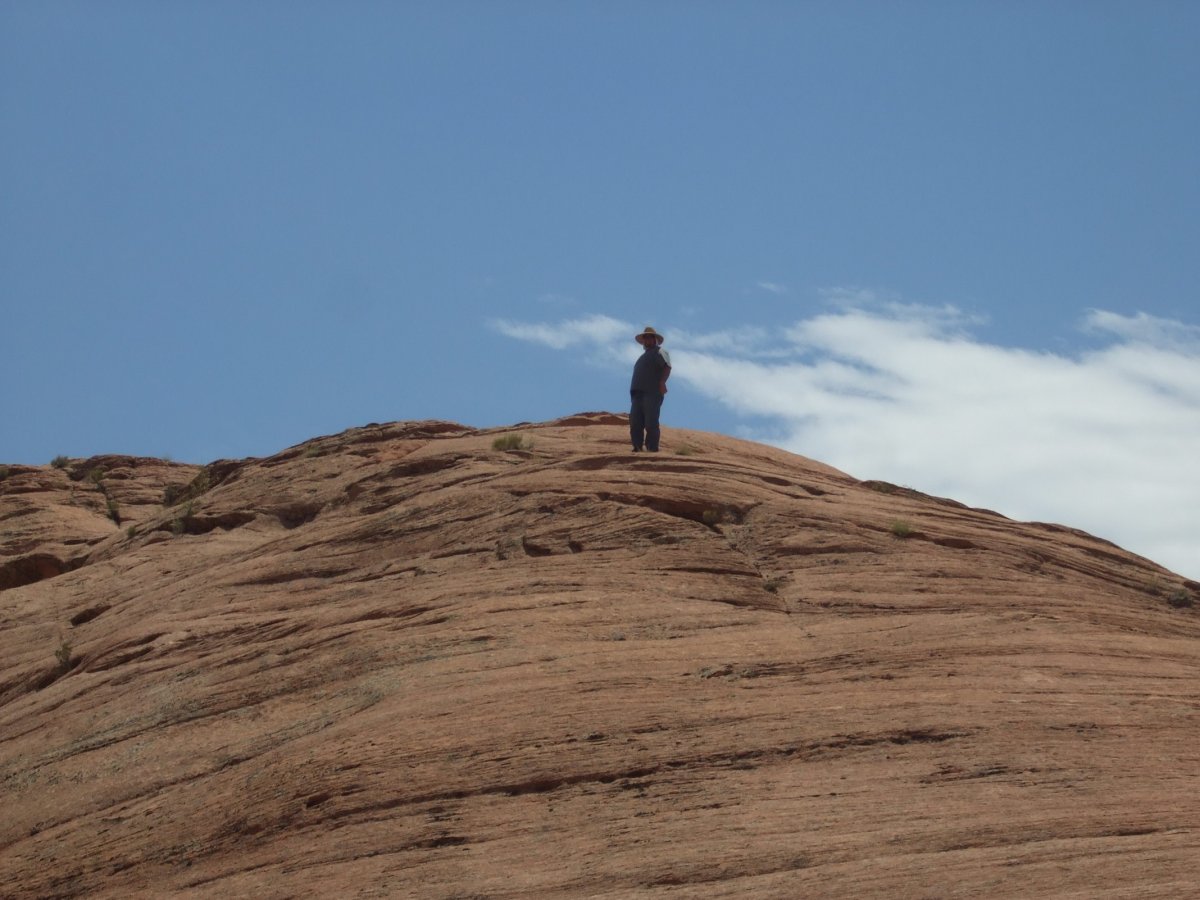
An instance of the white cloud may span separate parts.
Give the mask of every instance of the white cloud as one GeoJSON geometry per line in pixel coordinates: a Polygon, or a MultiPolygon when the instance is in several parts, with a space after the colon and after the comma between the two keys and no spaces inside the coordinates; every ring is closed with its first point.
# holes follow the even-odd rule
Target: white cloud
{"type": "MultiPolygon", "coordinates": [[[[760,439],[835,466],[858,477],[884,479],[1023,519],[1059,522],[1093,532],[1193,578],[1200,578],[1200,347],[1200,327],[1142,314],[1128,316],[1092,309],[1083,320],[1084,329],[1101,340],[1098,346],[1073,356],[986,344],[970,333],[975,321],[952,307],[930,308],[855,290],[827,293],[836,309],[775,331],[750,326],[713,333],[669,332],[675,380],[745,416],[760,439]]],[[[597,316],[555,326],[503,324],[503,334],[559,346],[590,341],[614,364],[628,360],[629,325],[597,316]]]]}
{"type": "Polygon", "coordinates": [[[1128,317],[1106,311],[1093,309],[1088,311],[1085,321],[1085,328],[1092,331],[1107,332],[1134,342],[1160,347],[1171,347],[1187,352],[1195,352],[1200,349],[1200,327],[1163,319],[1139,312],[1136,316],[1128,317]]]}
{"type": "Polygon", "coordinates": [[[636,333],[633,326],[604,315],[595,315],[552,325],[519,323],[496,319],[489,323],[494,329],[507,336],[556,348],[563,348],[581,344],[591,344],[602,347],[621,338],[628,340],[636,333]]]}
{"type": "Polygon", "coordinates": [[[671,343],[696,351],[703,351],[723,348],[725,352],[743,355],[760,355],[765,353],[769,335],[765,329],[753,326],[742,327],[704,334],[675,329],[670,334],[671,343]]]}
{"type": "Polygon", "coordinates": [[[784,285],[776,282],[761,280],[756,282],[756,286],[765,291],[775,294],[784,294],[788,292],[788,288],[784,285]]]}

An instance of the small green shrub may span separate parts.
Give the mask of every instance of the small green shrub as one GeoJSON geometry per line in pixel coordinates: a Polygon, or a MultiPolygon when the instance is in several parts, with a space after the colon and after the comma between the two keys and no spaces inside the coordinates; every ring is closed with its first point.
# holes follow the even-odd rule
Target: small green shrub
{"type": "Polygon", "coordinates": [[[903,539],[910,537],[914,532],[913,527],[907,521],[897,520],[891,523],[890,528],[892,535],[898,538],[903,539]]]}
{"type": "Polygon", "coordinates": [[[212,475],[208,469],[204,469],[188,484],[183,486],[179,485],[168,485],[163,491],[163,507],[173,506],[185,500],[191,500],[208,491],[212,486],[212,475]]]}
{"type": "Polygon", "coordinates": [[[72,644],[63,638],[55,652],[55,655],[60,671],[65,671],[70,668],[72,644]]]}
{"type": "Polygon", "coordinates": [[[701,518],[704,524],[711,526],[713,526],[722,521],[722,512],[718,509],[707,509],[703,511],[701,518]]]}
{"type": "Polygon", "coordinates": [[[121,525],[121,520],[119,506],[116,500],[112,498],[109,498],[106,505],[107,513],[110,519],[117,525],[121,525]]]}
{"type": "Polygon", "coordinates": [[[61,455],[59,455],[54,457],[50,463],[52,467],[59,469],[66,469],[68,466],[70,461],[68,457],[61,455]]]}
{"type": "Polygon", "coordinates": [[[695,448],[689,445],[682,445],[674,450],[674,454],[682,456],[690,456],[695,455],[700,452],[695,448]]]}
{"type": "Polygon", "coordinates": [[[173,535],[178,536],[183,534],[186,530],[187,520],[193,515],[194,509],[194,501],[189,500],[183,507],[179,514],[173,519],[170,527],[173,535]]]}
{"type": "Polygon", "coordinates": [[[0,466],[0,482],[1,482],[8,478],[11,470],[8,466],[0,466]]]}
{"type": "Polygon", "coordinates": [[[778,593],[780,587],[785,583],[785,579],[781,577],[774,577],[765,580],[763,585],[764,589],[773,594],[778,593]]]}
{"type": "Polygon", "coordinates": [[[126,530],[126,534],[128,538],[132,538],[136,536],[137,532],[135,525],[130,525],[126,530]]]}
{"type": "Polygon", "coordinates": [[[507,434],[495,438],[492,444],[492,449],[500,451],[508,451],[522,449],[530,449],[532,446],[532,442],[527,440],[525,436],[518,434],[507,434]]]}
{"type": "Polygon", "coordinates": [[[89,471],[87,478],[90,482],[99,485],[102,481],[105,475],[105,470],[101,467],[96,467],[89,471]]]}
{"type": "Polygon", "coordinates": [[[1182,588],[1173,591],[1167,599],[1168,604],[1174,608],[1189,608],[1193,606],[1193,599],[1190,593],[1182,588]]]}

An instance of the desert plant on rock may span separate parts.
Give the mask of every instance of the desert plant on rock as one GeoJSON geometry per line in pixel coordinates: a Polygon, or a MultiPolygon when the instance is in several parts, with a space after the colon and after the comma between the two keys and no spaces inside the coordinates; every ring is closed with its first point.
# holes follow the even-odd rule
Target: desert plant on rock
{"type": "Polygon", "coordinates": [[[902,539],[908,538],[913,534],[914,530],[910,523],[902,520],[896,520],[891,523],[890,530],[893,536],[902,539]]]}
{"type": "Polygon", "coordinates": [[[189,500],[183,507],[180,512],[172,521],[170,527],[171,532],[176,536],[182,535],[186,531],[188,518],[189,520],[194,513],[195,503],[193,500],[189,500]]]}
{"type": "Polygon", "coordinates": [[[173,506],[185,500],[190,501],[210,490],[213,485],[213,477],[209,469],[205,467],[188,485],[168,485],[163,491],[163,507],[173,506]]]}
{"type": "Polygon", "coordinates": [[[1172,592],[1167,599],[1168,604],[1174,608],[1189,608],[1193,606],[1193,599],[1190,593],[1183,588],[1179,588],[1172,592]]]}
{"type": "Polygon", "coordinates": [[[527,440],[523,435],[515,434],[507,434],[495,438],[492,444],[493,450],[506,451],[524,449],[530,449],[532,446],[532,442],[527,440]]]}
{"type": "Polygon", "coordinates": [[[61,639],[59,647],[55,651],[55,655],[60,671],[65,671],[70,668],[72,644],[65,639],[61,639]]]}
{"type": "Polygon", "coordinates": [[[70,461],[68,457],[61,455],[56,455],[51,462],[51,466],[58,469],[66,469],[68,466],[70,461]]]}

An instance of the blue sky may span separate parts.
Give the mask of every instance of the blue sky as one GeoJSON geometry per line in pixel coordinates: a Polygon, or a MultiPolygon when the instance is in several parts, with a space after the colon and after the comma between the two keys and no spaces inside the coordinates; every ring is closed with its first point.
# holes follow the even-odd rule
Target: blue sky
{"type": "Polygon", "coordinates": [[[437,418],[488,426],[624,406],[632,331],[653,323],[678,358],[665,424],[766,439],[866,478],[887,478],[1014,515],[1080,526],[1200,578],[1200,167],[1200,5],[1182,2],[794,2],[32,2],[0,2],[0,462],[44,463],[57,454],[134,453],[197,461],[271,453],[300,440],[372,421],[437,418]]]}

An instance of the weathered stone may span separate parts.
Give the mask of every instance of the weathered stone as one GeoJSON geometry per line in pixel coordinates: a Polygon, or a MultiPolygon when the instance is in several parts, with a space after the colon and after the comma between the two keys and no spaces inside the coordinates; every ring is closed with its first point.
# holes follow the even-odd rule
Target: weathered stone
{"type": "Polygon", "coordinates": [[[1196,746],[1200,731],[1200,611],[1169,599],[1200,596],[1200,587],[1107,542],[1064,527],[1022,522],[879,482],[862,482],[814,461],[728,437],[667,429],[663,453],[631,455],[620,417],[590,412],[554,422],[483,431],[440,422],[377,424],[308,442],[271,457],[193,467],[124,457],[94,458],[65,471],[14,466],[0,486],[0,572],[40,571],[0,582],[0,894],[17,897],[70,896],[725,897],[1184,896],[1200,881],[1196,746]],[[521,449],[493,449],[497,435],[525,436],[521,449]],[[186,501],[162,507],[167,487],[189,492],[186,501]],[[128,517],[118,527],[106,513],[106,496],[128,517]]]}

